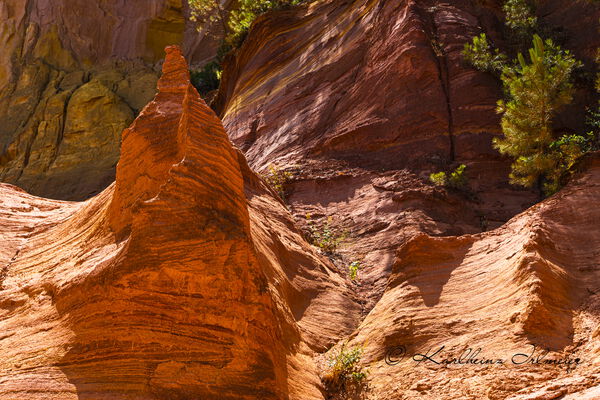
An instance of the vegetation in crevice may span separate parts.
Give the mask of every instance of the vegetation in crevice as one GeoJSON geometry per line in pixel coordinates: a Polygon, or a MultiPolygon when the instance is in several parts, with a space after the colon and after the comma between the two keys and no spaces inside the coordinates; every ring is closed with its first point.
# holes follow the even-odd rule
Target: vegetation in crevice
{"type": "Polygon", "coordinates": [[[311,214],[306,214],[306,221],[308,228],[308,242],[322,250],[325,254],[332,255],[346,238],[346,233],[341,232],[334,228],[332,224],[333,220],[331,216],[327,217],[324,223],[318,225],[312,218],[311,214]]]}
{"type": "Polygon", "coordinates": [[[519,65],[515,67],[505,67],[502,74],[502,80],[509,99],[498,101],[498,112],[503,114],[501,124],[504,137],[494,139],[494,146],[503,154],[507,154],[514,159],[510,176],[512,183],[528,187],[538,186],[547,196],[560,189],[560,181],[565,173],[584,152],[584,147],[579,146],[587,141],[583,136],[562,136],[555,141],[552,128],[552,119],[558,110],[572,101],[573,88],[571,76],[578,63],[570,53],[553,44],[551,40],[542,41],[541,37],[534,35],[534,46],[529,53],[529,62],[520,53],[518,59],[519,65]]]}
{"type": "Polygon", "coordinates": [[[468,185],[467,178],[465,172],[467,166],[461,163],[455,170],[448,173],[443,171],[435,173],[430,174],[429,178],[432,183],[437,186],[441,186],[450,188],[455,189],[465,189],[468,185]]]}
{"type": "Polygon", "coordinates": [[[267,184],[277,192],[280,198],[284,201],[286,201],[288,194],[288,188],[292,178],[293,178],[293,173],[282,169],[278,166],[270,163],[266,172],[261,175],[267,184]]]}
{"type": "Polygon", "coordinates": [[[322,379],[329,393],[345,393],[351,389],[357,389],[364,384],[368,374],[367,370],[360,366],[360,361],[364,351],[364,346],[359,345],[352,347],[347,347],[347,343],[343,343],[339,350],[334,350],[333,354],[329,357],[322,379]]]}
{"type": "Polygon", "coordinates": [[[357,282],[359,278],[358,275],[359,272],[362,268],[362,263],[359,261],[352,261],[348,266],[348,275],[351,281],[357,282]]]}
{"type": "Polygon", "coordinates": [[[219,87],[222,70],[219,62],[213,61],[208,63],[199,69],[194,69],[190,70],[190,77],[192,85],[196,88],[202,97],[206,97],[211,92],[215,90],[219,87]]]}

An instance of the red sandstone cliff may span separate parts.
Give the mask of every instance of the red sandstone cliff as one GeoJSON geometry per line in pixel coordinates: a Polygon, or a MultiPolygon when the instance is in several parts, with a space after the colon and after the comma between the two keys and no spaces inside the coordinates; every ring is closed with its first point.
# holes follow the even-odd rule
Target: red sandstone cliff
{"type": "MultiPolygon", "coordinates": [[[[498,2],[336,1],[316,3],[260,18],[237,55],[229,59],[217,104],[224,125],[192,89],[182,51],[170,47],[156,95],[148,105],[138,97],[135,122],[126,92],[153,97],[154,88],[112,70],[87,74],[40,64],[24,68],[9,97],[21,115],[35,109],[33,119],[0,158],[0,166],[39,189],[86,196],[111,181],[110,171],[119,154],[116,144],[123,137],[115,184],[82,204],[38,198],[10,185],[0,184],[0,399],[342,399],[348,394],[327,393],[321,381],[328,357],[344,344],[365,346],[361,363],[369,375],[353,398],[396,399],[600,399],[599,236],[600,214],[594,205],[600,193],[600,166],[597,153],[587,158],[570,184],[557,195],[534,206],[537,194],[507,185],[508,162],[491,149],[490,138],[499,131],[493,108],[499,88],[492,78],[461,65],[459,52],[467,38],[483,29],[494,35],[498,2]],[[445,346],[442,357],[457,357],[469,347],[482,348],[481,356],[509,360],[514,353],[530,351],[532,345],[552,350],[547,358],[581,357],[581,364],[571,371],[552,365],[452,365],[416,364],[409,356],[445,346]],[[304,225],[306,212],[319,222],[332,215],[335,230],[348,233],[333,262],[307,243],[297,225],[304,225]],[[468,165],[470,195],[436,188],[426,181],[429,173],[460,162],[468,165]],[[288,198],[290,211],[253,170],[264,170],[271,162],[295,171],[288,198]],[[354,259],[363,262],[359,283],[349,282],[346,267],[354,259]],[[91,168],[81,168],[93,153],[91,168]],[[29,101],[32,86],[40,95],[29,101]],[[245,153],[231,146],[227,134],[245,153]],[[109,112],[113,120],[96,118],[109,112]]],[[[546,19],[563,19],[578,56],[590,59],[596,41],[580,39],[594,30],[596,6],[578,2],[570,7],[549,0],[540,7],[546,19]]],[[[69,32],[87,32],[88,24],[72,21],[69,29],[56,33],[61,41],[97,56],[125,49],[141,56],[148,49],[135,41],[107,49],[70,42],[69,32]]],[[[37,15],[56,15],[57,3],[47,3],[37,15]]],[[[138,16],[140,21],[163,9],[150,7],[138,16]]],[[[575,127],[567,113],[557,123],[575,127]]],[[[51,54],[69,54],[51,45],[51,54]]],[[[7,2],[3,12],[19,10],[7,2]]]]}
{"type": "Polygon", "coordinates": [[[185,61],[177,48],[169,48],[157,95],[125,133],[116,182],[99,195],[81,204],[36,198],[8,184],[0,187],[1,288],[0,293],[1,358],[0,399],[54,399],[165,398],[244,399],[324,399],[317,356],[345,338],[366,347],[362,362],[370,374],[362,395],[372,399],[417,398],[466,398],[512,399],[594,398],[599,371],[598,300],[600,256],[591,239],[600,236],[598,209],[589,206],[600,194],[600,166],[597,155],[590,158],[577,178],[562,193],[522,213],[500,228],[487,233],[441,238],[418,234],[398,249],[382,295],[366,318],[361,318],[359,302],[347,280],[299,234],[287,210],[245,163],[244,157],[232,148],[219,121],[191,86],[185,61]],[[550,348],[555,356],[577,354],[584,362],[570,373],[554,366],[465,368],[412,365],[409,358],[390,366],[385,357],[389,350],[403,345],[408,353],[423,352],[441,344],[454,353],[473,343],[497,357],[536,345],[550,348]]]}
{"type": "Polygon", "coordinates": [[[317,371],[310,356],[313,350],[322,351],[349,332],[358,309],[344,281],[298,234],[286,210],[244,164],[243,157],[232,148],[220,123],[190,84],[187,66],[178,48],[169,48],[157,94],[124,135],[116,183],[85,203],[70,203],[39,199],[8,185],[1,186],[2,258],[0,324],[2,333],[0,399],[40,398],[167,398],[242,399],[321,398],[317,371]],[[322,322],[333,316],[336,322],[324,327],[322,322]]]}
{"type": "MultiPolygon", "coordinates": [[[[270,163],[296,173],[289,187],[288,202],[300,223],[308,212],[315,218],[334,217],[335,230],[348,232],[349,238],[341,252],[347,261],[360,260],[366,267],[362,275],[369,295],[377,298],[391,270],[396,248],[420,231],[435,236],[468,234],[498,227],[539,200],[538,194],[508,184],[509,160],[492,148],[491,139],[501,132],[495,102],[502,96],[499,83],[490,74],[480,73],[464,63],[461,53],[465,42],[482,31],[501,44],[501,1],[373,1],[331,1],[319,2],[262,17],[255,24],[242,48],[226,62],[216,107],[233,142],[243,150],[252,168],[264,172],[270,163]],[[465,163],[469,186],[469,195],[438,190],[428,182],[430,173],[453,168],[465,163]]],[[[566,45],[592,69],[595,50],[600,44],[597,33],[600,7],[589,2],[566,3],[548,0],[538,5],[541,22],[563,28],[566,45]]],[[[557,129],[579,130],[584,120],[584,104],[592,104],[592,88],[578,91],[576,106],[566,110],[557,119],[557,129]]]]}

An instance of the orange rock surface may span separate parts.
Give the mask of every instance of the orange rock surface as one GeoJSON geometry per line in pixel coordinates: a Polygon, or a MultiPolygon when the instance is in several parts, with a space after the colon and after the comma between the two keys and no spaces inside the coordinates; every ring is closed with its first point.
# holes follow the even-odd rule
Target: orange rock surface
{"type": "MultiPolygon", "coordinates": [[[[229,57],[217,103],[223,123],[191,87],[187,64],[179,47],[168,47],[155,97],[123,132],[116,181],[98,195],[81,203],[44,199],[7,184],[0,184],[0,400],[35,399],[123,400],[272,399],[282,400],[369,399],[599,400],[600,396],[600,211],[595,205],[600,194],[600,153],[587,155],[569,185],[556,195],[535,205],[537,194],[507,185],[508,162],[491,149],[490,138],[499,131],[493,105],[500,92],[492,78],[461,65],[462,42],[482,29],[494,29],[497,2],[357,1],[317,2],[259,18],[236,57],[229,57]],[[322,382],[330,357],[343,346],[362,346],[360,365],[368,376],[351,394],[328,390],[322,382]],[[332,215],[332,231],[345,237],[330,259],[306,241],[306,212],[319,224],[332,215]],[[429,184],[428,173],[465,162],[471,195],[429,184]],[[264,171],[271,162],[294,172],[286,205],[253,169],[264,171]],[[577,366],[512,361],[515,354],[529,354],[534,347],[549,360],[579,360],[577,366]],[[481,365],[463,360],[480,348],[477,357],[504,361],[500,364],[481,365]],[[358,283],[348,279],[348,263],[361,261],[358,283]],[[412,357],[429,353],[438,363],[412,357]]],[[[41,68],[67,86],[50,97],[47,111],[61,108],[72,91],[85,100],[110,80],[103,73],[94,81],[78,87],[82,76],[41,68]]],[[[568,30],[579,38],[590,31],[593,4],[577,3],[575,12],[551,0],[540,8],[549,19],[568,14],[568,30]],[[572,15],[585,15],[577,25],[572,15]]],[[[33,155],[31,167],[46,169],[44,152],[64,120],[57,117],[27,154],[27,135],[0,163],[19,162],[25,154],[33,155]]],[[[576,45],[577,54],[590,57],[594,42],[576,45]]],[[[28,176],[47,186],[54,182],[33,172],[28,176]]],[[[65,160],[80,165],[69,156],[86,154],[76,148],[65,160]]],[[[562,114],[558,125],[575,126],[562,114]]],[[[95,119],[78,118],[96,129],[95,119]]],[[[82,145],[72,137],[66,144],[82,145]]]]}
{"type": "Polygon", "coordinates": [[[245,165],[243,157],[232,148],[219,121],[190,84],[187,66],[178,48],[169,48],[157,96],[123,134],[122,156],[118,166],[116,183],[94,198],[82,203],[57,202],[33,197],[10,185],[0,186],[1,250],[0,332],[0,399],[120,399],[164,398],[241,399],[321,398],[319,377],[310,355],[312,350],[322,351],[352,329],[352,322],[359,309],[341,277],[299,236],[287,211],[245,165]],[[336,322],[324,327],[322,322],[334,315],[336,322]]]}
{"type": "Polygon", "coordinates": [[[562,192],[517,216],[502,227],[486,233],[456,237],[436,237],[417,235],[399,249],[383,295],[352,336],[354,343],[367,343],[365,364],[370,366],[370,399],[414,398],[449,399],[586,399],[599,399],[600,373],[600,256],[597,243],[600,232],[600,210],[592,205],[600,195],[600,153],[587,161],[584,171],[562,192]],[[479,359],[503,359],[503,365],[417,363],[411,356],[436,352],[442,346],[446,347],[433,359],[440,361],[463,355],[471,348],[471,355],[480,347],[479,359]],[[577,357],[581,361],[571,372],[563,365],[545,364],[545,360],[569,360],[573,363],[577,357]],[[394,366],[385,362],[385,354],[397,346],[406,351],[404,360],[391,351],[394,366]],[[537,346],[533,359],[551,350],[538,364],[531,364],[528,357],[515,355],[532,353],[533,345],[537,346]]]}

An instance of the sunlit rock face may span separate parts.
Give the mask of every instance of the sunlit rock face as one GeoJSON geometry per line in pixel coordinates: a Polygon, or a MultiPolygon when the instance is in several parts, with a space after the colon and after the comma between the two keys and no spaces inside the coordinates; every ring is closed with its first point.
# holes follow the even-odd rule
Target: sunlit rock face
{"type": "Polygon", "coordinates": [[[247,399],[322,398],[318,373],[310,355],[313,350],[322,351],[350,332],[359,310],[343,278],[303,240],[284,207],[246,165],[243,156],[232,147],[221,124],[190,84],[187,65],[178,47],[169,48],[156,96],[123,134],[122,151],[114,185],[82,204],[37,198],[7,184],[0,186],[1,247],[0,304],[1,350],[0,399],[42,399],[247,399]],[[321,324],[326,317],[332,324],[321,324]]]}
{"type": "MultiPolygon", "coordinates": [[[[316,2],[287,11],[266,15],[259,19],[239,52],[226,63],[223,81],[216,106],[232,139],[244,149],[251,165],[261,167],[270,162],[298,162],[304,158],[344,159],[356,166],[375,168],[423,167],[432,165],[434,156],[448,160],[469,160],[486,155],[489,139],[486,135],[499,133],[499,117],[495,111],[497,99],[501,97],[500,83],[489,74],[478,72],[465,63],[461,54],[465,43],[483,31],[500,47],[504,47],[502,1],[404,1],[392,2],[373,0],[316,2]]],[[[597,33],[598,6],[588,2],[573,4],[550,0],[538,2],[539,24],[555,28],[554,35],[593,71],[596,48],[600,45],[597,33]]],[[[570,110],[559,117],[557,129],[582,127],[584,110],[579,102],[579,111],[570,110]]],[[[594,93],[591,86],[581,97],[594,93]]]]}
{"type": "Polygon", "coordinates": [[[15,184],[35,194],[58,199],[79,200],[86,199],[102,190],[114,180],[115,168],[119,155],[121,133],[154,95],[164,47],[171,44],[182,44],[188,57],[200,64],[214,56],[219,37],[207,33],[199,34],[193,24],[186,20],[187,4],[181,0],[85,1],[7,0],[0,3],[0,39],[3,44],[3,55],[0,61],[0,181],[15,184]]]}
{"type": "MultiPolygon", "coordinates": [[[[201,58],[180,16],[186,9],[178,1],[114,2],[86,2],[90,14],[74,18],[79,2],[4,1],[0,6],[1,35],[11,56],[0,60],[0,166],[0,180],[21,185],[0,184],[0,400],[33,399],[176,399],[393,400],[397,399],[592,400],[599,398],[600,232],[600,165],[598,153],[585,156],[567,187],[543,202],[534,191],[508,185],[509,163],[490,144],[499,131],[495,102],[502,94],[495,78],[472,70],[461,61],[462,43],[483,30],[500,41],[499,1],[323,1],[269,14],[258,19],[241,49],[226,62],[221,91],[214,105],[223,123],[191,87],[186,59],[201,58]],[[330,359],[341,347],[362,346],[361,365],[369,374],[354,396],[327,390],[321,381],[330,359]],[[331,231],[344,237],[331,259],[307,242],[307,213],[316,225],[331,218],[331,231]],[[254,170],[263,171],[271,164],[293,172],[285,204],[254,170]],[[467,187],[461,191],[433,186],[428,174],[466,164],[467,187]],[[549,360],[579,361],[574,367],[530,361],[542,356],[549,360]],[[357,282],[349,280],[348,264],[361,261],[357,282]],[[160,50],[166,42],[183,40],[183,48],[168,47],[164,64],[160,50]],[[469,363],[470,356],[493,364],[469,363]],[[412,356],[430,354],[436,362],[412,356]],[[88,199],[79,203],[54,199],[88,199]]],[[[594,55],[598,4],[541,1],[539,10],[548,21],[564,23],[570,47],[587,63],[594,55]]],[[[576,129],[583,119],[569,109],[556,118],[557,128],[576,129]]],[[[575,98],[578,110],[590,91],[580,90],[575,98]]]]}
{"type": "Polygon", "coordinates": [[[600,196],[600,159],[596,153],[586,161],[582,172],[560,193],[516,216],[501,228],[485,233],[455,237],[415,236],[399,249],[383,295],[355,332],[353,344],[367,343],[366,364],[370,365],[372,398],[382,399],[431,397],[436,398],[540,399],[564,396],[569,399],[596,399],[600,361],[598,313],[600,309],[600,255],[596,243],[600,230],[598,209],[588,206],[600,196]]]}

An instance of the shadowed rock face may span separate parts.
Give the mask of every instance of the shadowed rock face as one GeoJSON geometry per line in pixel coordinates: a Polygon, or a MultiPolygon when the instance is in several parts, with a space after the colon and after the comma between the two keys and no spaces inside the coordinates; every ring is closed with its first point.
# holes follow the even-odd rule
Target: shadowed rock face
{"type": "Polygon", "coordinates": [[[1,354],[0,399],[82,399],[247,399],[322,398],[316,369],[309,355],[312,349],[323,350],[349,332],[359,310],[342,278],[304,241],[294,227],[289,214],[245,164],[243,157],[232,148],[220,122],[189,82],[187,65],[179,48],[170,47],[155,98],[123,134],[122,155],[118,165],[116,182],[96,197],[80,204],[39,199],[8,185],[0,186],[1,251],[0,300],[1,354]],[[321,327],[325,315],[337,317],[331,327],[321,327]]]}
{"type": "MultiPolygon", "coordinates": [[[[348,239],[340,251],[346,262],[363,261],[362,277],[371,306],[380,294],[393,267],[395,249],[420,232],[435,236],[470,234],[496,228],[541,199],[534,191],[508,185],[509,161],[492,148],[492,138],[500,133],[499,117],[495,111],[497,101],[502,95],[498,80],[465,64],[461,54],[465,42],[483,31],[502,47],[501,1],[372,1],[323,1],[266,16],[257,21],[241,49],[226,62],[216,107],[231,138],[244,152],[251,167],[263,172],[272,163],[297,174],[289,186],[288,202],[300,222],[308,212],[316,221],[332,215],[334,230],[348,233],[348,239]],[[453,170],[461,164],[466,164],[467,193],[441,190],[429,182],[430,173],[453,170]]],[[[567,46],[592,69],[594,49],[600,45],[597,33],[598,3],[543,1],[538,3],[541,22],[564,27],[567,46]]],[[[565,110],[556,120],[557,129],[582,131],[584,104],[594,104],[591,90],[579,90],[574,107],[565,110]]]]}
{"type": "Polygon", "coordinates": [[[218,40],[211,33],[199,34],[193,25],[186,22],[187,4],[179,0],[90,1],[78,0],[53,1],[41,0],[5,0],[0,5],[0,39],[4,44],[0,68],[0,181],[15,184],[35,194],[58,199],[84,200],[99,192],[113,181],[119,154],[121,133],[154,95],[159,72],[154,66],[162,59],[164,46],[182,43],[189,58],[201,63],[214,56],[218,40]]]}

